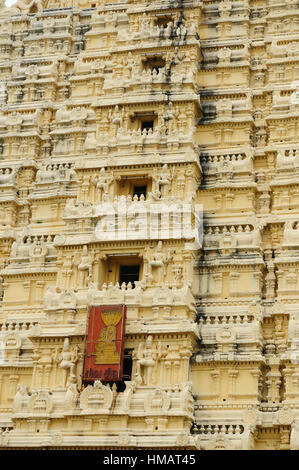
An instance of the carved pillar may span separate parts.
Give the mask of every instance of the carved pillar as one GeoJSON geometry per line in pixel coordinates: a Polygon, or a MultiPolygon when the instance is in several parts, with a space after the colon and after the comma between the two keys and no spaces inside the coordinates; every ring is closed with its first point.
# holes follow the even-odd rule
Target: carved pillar
{"type": "Polygon", "coordinates": [[[260,393],[260,385],[261,371],[258,369],[254,369],[250,371],[250,372],[252,376],[255,380],[256,384],[256,389],[255,387],[256,392],[254,396],[255,400],[256,398],[257,400],[260,393]]]}
{"type": "Polygon", "coordinates": [[[290,431],[289,426],[281,426],[280,429],[280,450],[290,450],[290,431]]]}
{"type": "Polygon", "coordinates": [[[284,272],[283,270],[280,270],[276,271],[277,280],[278,284],[277,291],[278,295],[281,294],[284,289],[284,272]]]}
{"type": "Polygon", "coordinates": [[[236,391],[236,380],[239,374],[239,371],[235,369],[230,369],[228,372],[229,383],[228,388],[229,386],[228,394],[229,398],[234,399],[235,399],[236,391]]]}
{"type": "Polygon", "coordinates": [[[266,286],[266,299],[269,300],[273,300],[275,297],[275,293],[276,277],[274,271],[274,267],[272,263],[272,265],[268,264],[268,273],[266,276],[265,282],[266,286]]]}
{"type": "Polygon", "coordinates": [[[172,369],[173,371],[173,375],[172,382],[170,382],[174,385],[178,383],[180,383],[181,379],[180,375],[181,363],[180,361],[175,361],[174,360],[172,369]]]}
{"type": "Polygon", "coordinates": [[[212,370],[210,373],[211,376],[214,382],[214,394],[213,394],[215,398],[219,398],[220,390],[220,372],[217,370],[212,370]]]}
{"type": "Polygon", "coordinates": [[[35,301],[37,304],[41,304],[43,300],[43,289],[45,285],[45,282],[43,281],[37,281],[36,284],[36,294],[35,301]]]}
{"type": "Polygon", "coordinates": [[[152,311],[153,313],[152,318],[153,320],[157,320],[159,315],[159,307],[152,307],[152,311]]]}
{"type": "Polygon", "coordinates": [[[23,283],[23,287],[26,294],[27,300],[28,305],[31,305],[31,301],[30,297],[31,289],[30,290],[31,285],[30,281],[28,281],[23,283]]]}
{"type": "Polygon", "coordinates": [[[30,419],[27,420],[28,428],[28,432],[32,434],[35,433],[36,427],[36,420],[30,419]]]}
{"type": "Polygon", "coordinates": [[[257,295],[258,297],[261,295],[261,291],[263,278],[262,273],[259,271],[254,271],[252,275],[254,284],[253,285],[253,293],[257,295]]]}
{"type": "Polygon", "coordinates": [[[154,431],[154,419],[152,418],[145,418],[145,420],[147,431],[152,432],[154,431]]]}
{"type": "Polygon", "coordinates": [[[281,374],[279,370],[279,364],[273,364],[271,365],[271,369],[267,374],[267,380],[268,392],[267,397],[268,401],[273,403],[280,402],[280,393],[279,393],[281,382],[281,374]]]}
{"type": "Polygon", "coordinates": [[[16,392],[17,384],[19,380],[19,375],[10,375],[8,379],[9,384],[8,391],[8,398],[9,400],[13,400],[15,396],[16,392]]]}
{"type": "Polygon", "coordinates": [[[164,371],[165,369],[164,383],[169,384],[171,383],[171,361],[165,361],[164,364],[165,366],[164,371]]]}
{"type": "Polygon", "coordinates": [[[213,273],[212,276],[214,283],[215,288],[211,290],[217,295],[221,295],[222,287],[222,273],[213,273]]]}
{"type": "Polygon", "coordinates": [[[50,208],[51,210],[51,219],[53,220],[57,220],[58,214],[58,204],[51,204],[50,208]]]}
{"type": "Polygon", "coordinates": [[[47,364],[45,367],[44,385],[45,390],[46,389],[49,389],[49,380],[51,369],[51,364],[47,364]]]}
{"type": "Polygon", "coordinates": [[[236,272],[231,272],[230,275],[230,291],[231,295],[232,295],[238,291],[237,286],[237,282],[240,276],[240,274],[236,272]]]}
{"type": "Polygon", "coordinates": [[[31,390],[36,390],[36,386],[37,368],[38,360],[40,356],[40,355],[37,349],[34,349],[33,354],[33,359],[32,357],[33,363],[33,370],[31,384],[31,390]]]}
{"type": "Polygon", "coordinates": [[[214,196],[214,198],[216,205],[216,210],[221,210],[222,206],[222,195],[216,195],[218,196],[214,196]]]}
{"type": "Polygon", "coordinates": [[[235,198],[235,195],[231,194],[227,194],[229,195],[226,195],[226,209],[232,209],[232,205],[235,198]]]}
{"type": "Polygon", "coordinates": [[[42,389],[43,381],[43,365],[38,364],[37,367],[37,381],[36,379],[37,385],[37,389],[42,389]]]}
{"type": "Polygon", "coordinates": [[[292,377],[293,369],[289,368],[284,368],[282,372],[283,378],[284,378],[285,388],[285,401],[287,401],[291,399],[292,395],[292,377]]]}
{"type": "Polygon", "coordinates": [[[167,320],[171,319],[171,307],[166,306],[166,307],[163,308],[163,319],[167,319],[167,320]]]}
{"type": "Polygon", "coordinates": [[[39,423],[40,423],[40,427],[39,428],[40,432],[48,432],[48,428],[50,421],[50,419],[41,419],[39,423]]]}
{"type": "Polygon", "coordinates": [[[299,393],[298,394],[299,386],[299,374],[296,370],[296,372],[293,372],[292,377],[292,398],[295,399],[298,397],[299,393]]]}

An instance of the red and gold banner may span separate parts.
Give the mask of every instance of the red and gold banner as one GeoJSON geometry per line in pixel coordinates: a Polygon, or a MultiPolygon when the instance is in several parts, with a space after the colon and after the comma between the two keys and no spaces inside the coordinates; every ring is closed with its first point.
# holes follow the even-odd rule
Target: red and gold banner
{"type": "Polygon", "coordinates": [[[94,306],[90,307],[84,366],[84,370],[83,381],[87,382],[99,379],[103,381],[122,381],[126,318],[126,305],[114,305],[112,306],[94,306]]]}

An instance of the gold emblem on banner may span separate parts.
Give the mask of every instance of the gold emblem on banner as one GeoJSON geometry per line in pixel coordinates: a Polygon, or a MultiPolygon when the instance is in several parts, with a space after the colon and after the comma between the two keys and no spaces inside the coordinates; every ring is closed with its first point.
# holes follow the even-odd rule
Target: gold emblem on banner
{"type": "Polygon", "coordinates": [[[96,345],[95,364],[99,365],[110,364],[120,364],[120,355],[116,349],[116,327],[123,316],[123,312],[117,311],[112,310],[110,311],[105,311],[100,314],[105,325],[101,331],[96,345]]]}

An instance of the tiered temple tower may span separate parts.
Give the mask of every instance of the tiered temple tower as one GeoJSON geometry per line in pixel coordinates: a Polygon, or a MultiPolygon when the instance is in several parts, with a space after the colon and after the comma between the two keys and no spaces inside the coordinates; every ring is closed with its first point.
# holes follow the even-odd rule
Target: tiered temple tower
{"type": "Polygon", "coordinates": [[[295,1],[269,0],[211,1],[185,0],[126,0],[121,2],[98,0],[18,0],[10,9],[0,0],[0,365],[0,447],[7,449],[299,449],[299,305],[298,286],[299,256],[299,151],[297,122],[299,114],[299,11],[295,1]],[[98,376],[85,365],[93,359],[98,376]],[[112,376],[118,360],[124,365],[112,376]]]}

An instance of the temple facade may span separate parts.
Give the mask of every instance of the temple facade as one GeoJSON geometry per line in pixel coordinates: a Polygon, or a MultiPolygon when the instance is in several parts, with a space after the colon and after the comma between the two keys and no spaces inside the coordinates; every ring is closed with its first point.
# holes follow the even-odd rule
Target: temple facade
{"type": "Polygon", "coordinates": [[[299,6],[295,0],[122,0],[48,0],[19,0],[9,8],[0,0],[0,448],[5,449],[82,449],[299,450],[299,6]]]}

